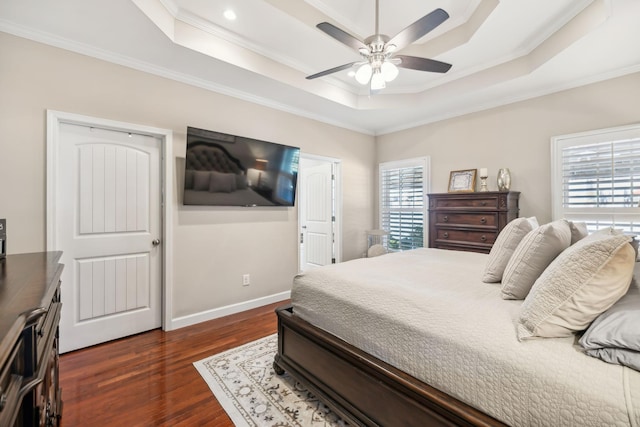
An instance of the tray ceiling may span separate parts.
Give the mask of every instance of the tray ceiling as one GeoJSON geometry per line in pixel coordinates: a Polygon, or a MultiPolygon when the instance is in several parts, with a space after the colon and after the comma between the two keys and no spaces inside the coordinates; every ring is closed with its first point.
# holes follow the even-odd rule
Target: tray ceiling
{"type": "Polygon", "coordinates": [[[4,0],[0,5],[0,30],[15,34],[277,108],[363,132],[379,134],[431,122],[633,72],[640,71],[640,24],[640,1],[627,0],[380,0],[380,32],[391,37],[437,7],[448,11],[450,18],[429,34],[402,50],[402,54],[431,58],[454,64],[447,74],[438,74],[402,69],[398,77],[379,93],[371,96],[346,70],[310,81],[305,76],[360,59],[359,54],[314,27],[325,20],[362,40],[375,33],[375,0],[190,0],[59,0],[51,3],[38,0],[4,0]],[[223,16],[226,9],[232,9],[238,18],[230,21],[223,16]]]}

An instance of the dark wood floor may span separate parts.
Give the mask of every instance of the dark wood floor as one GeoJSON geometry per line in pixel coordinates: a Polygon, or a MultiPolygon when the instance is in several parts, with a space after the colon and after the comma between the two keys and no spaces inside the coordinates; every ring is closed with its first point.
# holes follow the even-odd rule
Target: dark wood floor
{"type": "Polygon", "coordinates": [[[156,330],[62,355],[60,359],[60,374],[63,402],[62,427],[105,425],[116,426],[234,426],[192,364],[196,361],[276,332],[277,322],[274,308],[287,302],[278,303],[169,332],[156,330]]]}

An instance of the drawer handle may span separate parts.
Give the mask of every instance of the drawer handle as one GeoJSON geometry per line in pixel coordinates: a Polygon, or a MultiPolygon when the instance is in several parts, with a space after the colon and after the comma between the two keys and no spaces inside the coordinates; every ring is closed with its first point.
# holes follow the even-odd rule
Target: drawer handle
{"type": "Polygon", "coordinates": [[[448,232],[444,232],[446,233],[443,233],[443,236],[446,240],[449,236],[448,232]]]}
{"type": "Polygon", "coordinates": [[[487,239],[485,235],[482,235],[480,239],[482,240],[480,241],[484,241],[483,242],[487,240],[485,239],[487,239]]]}
{"type": "Polygon", "coordinates": [[[487,202],[486,201],[482,201],[481,204],[482,206],[486,206],[487,204],[487,202]]]}
{"type": "Polygon", "coordinates": [[[444,222],[448,222],[449,219],[448,216],[444,216],[443,219],[444,222]]]}
{"type": "Polygon", "coordinates": [[[486,218],[484,217],[483,216],[480,220],[481,223],[484,224],[486,223],[486,218]]]}

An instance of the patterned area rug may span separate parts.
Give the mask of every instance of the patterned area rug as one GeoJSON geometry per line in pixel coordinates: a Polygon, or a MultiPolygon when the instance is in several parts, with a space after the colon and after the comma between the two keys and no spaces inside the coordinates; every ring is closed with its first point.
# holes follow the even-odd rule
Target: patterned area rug
{"type": "Polygon", "coordinates": [[[277,336],[275,334],[193,363],[236,426],[256,426],[283,427],[287,426],[342,427],[348,425],[303,387],[286,374],[279,376],[274,372],[272,365],[277,349],[277,336]]]}

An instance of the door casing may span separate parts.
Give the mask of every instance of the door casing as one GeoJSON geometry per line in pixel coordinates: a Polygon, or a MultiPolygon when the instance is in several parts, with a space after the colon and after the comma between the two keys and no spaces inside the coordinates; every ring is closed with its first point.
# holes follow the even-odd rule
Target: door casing
{"type": "Polygon", "coordinates": [[[56,213],[56,198],[57,190],[56,173],[58,165],[57,155],[60,142],[60,123],[67,123],[85,126],[93,126],[113,130],[147,135],[159,138],[162,144],[161,153],[161,181],[160,185],[162,195],[160,203],[162,242],[162,277],[161,282],[162,304],[162,330],[173,330],[172,317],[173,261],[173,234],[172,230],[173,218],[172,206],[173,194],[171,183],[173,179],[173,134],[171,130],[135,124],[52,110],[47,110],[47,157],[46,204],[47,208],[46,221],[46,251],[55,251],[60,249],[56,241],[55,232],[57,222],[56,213]]]}

